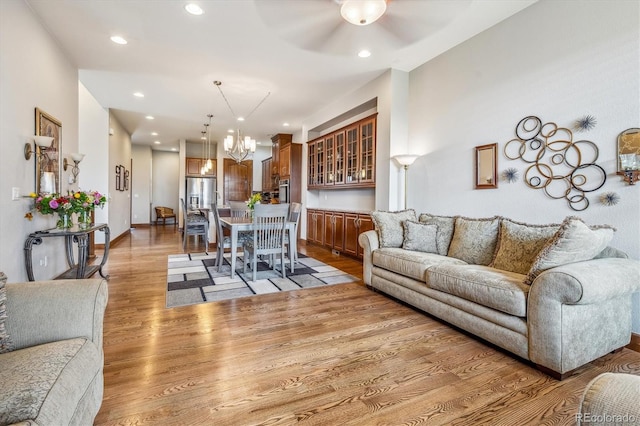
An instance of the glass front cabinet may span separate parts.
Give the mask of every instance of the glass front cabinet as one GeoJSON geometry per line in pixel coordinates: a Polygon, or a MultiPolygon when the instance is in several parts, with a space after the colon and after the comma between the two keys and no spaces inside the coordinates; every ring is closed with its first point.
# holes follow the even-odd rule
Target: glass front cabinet
{"type": "Polygon", "coordinates": [[[308,164],[308,189],[320,189],[362,187],[375,187],[376,114],[316,139],[308,142],[309,159],[308,164]]]}

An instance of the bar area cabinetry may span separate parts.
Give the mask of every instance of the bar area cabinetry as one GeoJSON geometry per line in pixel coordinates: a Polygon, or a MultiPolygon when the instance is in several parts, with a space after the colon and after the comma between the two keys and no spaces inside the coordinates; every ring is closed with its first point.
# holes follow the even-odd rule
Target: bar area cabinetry
{"type": "Polygon", "coordinates": [[[358,237],[360,233],[365,232],[374,228],[372,220],[368,213],[360,212],[351,212],[317,209],[307,209],[307,242],[327,247],[338,252],[362,259],[362,250],[358,243],[358,237]]]}

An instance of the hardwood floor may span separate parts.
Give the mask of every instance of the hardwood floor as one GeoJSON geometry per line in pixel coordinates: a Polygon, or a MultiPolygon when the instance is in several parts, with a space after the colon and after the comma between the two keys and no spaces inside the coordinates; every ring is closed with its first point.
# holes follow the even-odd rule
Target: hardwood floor
{"type": "MultiPolygon", "coordinates": [[[[582,392],[589,381],[601,372],[612,371],[640,374],[640,353],[627,349],[606,356],[586,366],[560,383],[511,355],[356,283],[167,309],[165,305],[166,269],[167,255],[182,252],[181,234],[172,226],[135,229],[112,248],[106,270],[111,275],[104,333],[105,387],[103,403],[95,423],[101,425],[287,425],[302,422],[313,425],[368,425],[381,424],[424,425],[533,424],[573,425],[582,392]]],[[[299,250],[361,278],[361,263],[300,242],[299,250]]],[[[203,251],[191,240],[187,251],[203,251]]]]}

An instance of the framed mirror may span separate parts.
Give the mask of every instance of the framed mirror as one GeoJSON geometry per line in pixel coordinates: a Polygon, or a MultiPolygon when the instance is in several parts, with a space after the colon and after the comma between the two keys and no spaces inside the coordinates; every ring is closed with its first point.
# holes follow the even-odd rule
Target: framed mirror
{"type": "Polygon", "coordinates": [[[618,135],[617,146],[617,154],[618,161],[617,174],[624,175],[625,170],[640,170],[640,128],[631,128],[622,132],[618,135]]]}
{"type": "Polygon", "coordinates": [[[35,169],[35,193],[55,193],[61,191],[61,179],[62,125],[60,121],[38,108],[35,108],[35,135],[42,136],[53,137],[50,147],[40,147],[36,142],[35,169]]]}
{"type": "Polygon", "coordinates": [[[497,143],[478,146],[475,149],[475,189],[489,189],[498,187],[497,178],[497,143]]]}

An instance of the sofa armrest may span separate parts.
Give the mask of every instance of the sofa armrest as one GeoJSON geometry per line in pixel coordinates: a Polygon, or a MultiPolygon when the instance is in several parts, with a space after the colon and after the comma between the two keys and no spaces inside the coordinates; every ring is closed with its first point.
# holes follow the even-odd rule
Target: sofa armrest
{"type": "Polygon", "coordinates": [[[372,255],[373,251],[379,248],[379,240],[377,231],[373,230],[369,230],[359,235],[358,239],[360,246],[364,249],[363,256],[363,280],[366,285],[371,285],[372,267],[372,255]]]}
{"type": "Polygon", "coordinates": [[[577,417],[578,425],[594,425],[635,423],[640,420],[640,406],[638,402],[640,398],[640,376],[621,373],[604,373],[599,375],[589,383],[585,389],[580,406],[580,411],[577,417]]]}
{"type": "Polygon", "coordinates": [[[640,262],[633,260],[618,258],[603,258],[563,265],[547,270],[538,276],[531,285],[530,297],[539,298],[550,298],[564,304],[590,304],[616,298],[620,296],[640,291],[640,262]]]}
{"type": "Polygon", "coordinates": [[[42,281],[23,283],[8,283],[6,287],[7,293],[6,310],[7,318],[5,323],[7,331],[16,349],[71,338],[83,337],[93,341],[102,351],[103,322],[108,296],[107,282],[102,279],[82,279],[76,280],[42,281]]]}

